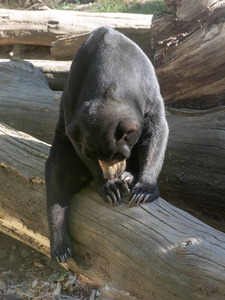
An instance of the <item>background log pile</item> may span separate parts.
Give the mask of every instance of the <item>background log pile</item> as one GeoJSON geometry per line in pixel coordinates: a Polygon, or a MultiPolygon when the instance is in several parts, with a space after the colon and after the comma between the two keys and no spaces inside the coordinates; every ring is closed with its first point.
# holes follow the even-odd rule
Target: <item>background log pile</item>
{"type": "Polygon", "coordinates": [[[48,10],[42,12],[6,10],[0,10],[0,45],[1,53],[0,72],[5,75],[0,77],[0,120],[4,123],[0,127],[0,230],[47,254],[49,253],[49,246],[45,207],[44,165],[54,133],[62,90],[65,84],[72,58],[84,40],[91,31],[102,25],[108,25],[124,33],[136,42],[152,61],[155,50],[154,64],[168,111],[167,116],[170,129],[170,134],[164,166],[159,181],[161,196],[177,207],[175,207],[160,198],[154,203],[128,209],[126,201],[116,208],[112,208],[103,203],[92,186],[75,196],[71,204],[72,208],[69,219],[69,228],[76,251],[75,261],[71,260],[67,266],[78,272],[85,283],[95,287],[101,287],[104,292],[104,299],[165,299],[169,296],[173,299],[222,299],[225,295],[224,261],[225,253],[225,232],[225,104],[225,61],[224,50],[225,18],[225,1],[201,0],[166,0],[168,11],[152,16],[115,14],[94,14],[48,10]],[[178,208],[181,208],[215,228],[210,227],[178,208]],[[21,60],[28,57],[31,63],[21,60]],[[153,49],[149,46],[152,38],[153,49]]]}
{"type": "Polygon", "coordinates": [[[142,47],[148,56],[151,55],[150,28],[152,15],[143,15],[116,13],[107,13],[103,14],[99,13],[90,13],[71,11],[48,10],[42,11],[30,11],[0,10],[1,17],[0,22],[1,33],[0,31],[0,45],[4,51],[6,57],[11,52],[22,58],[54,59],[52,58],[63,59],[72,59],[88,34],[98,27],[105,25],[116,29],[124,33],[142,47]]]}

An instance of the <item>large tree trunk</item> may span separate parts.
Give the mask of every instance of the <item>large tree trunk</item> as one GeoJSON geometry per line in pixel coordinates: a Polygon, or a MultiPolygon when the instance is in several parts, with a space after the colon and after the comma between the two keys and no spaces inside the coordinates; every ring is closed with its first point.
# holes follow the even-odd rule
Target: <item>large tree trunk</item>
{"type": "MultiPolygon", "coordinates": [[[[74,197],[71,203],[69,219],[69,230],[75,250],[75,258],[78,265],[71,259],[68,263],[69,268],[79,273],[83,282],[102,289],[102,299],[108,299],[107,295],[114,299],[181,299],[221,299],[225,297],[225,234],[211,228],[188,214],[160,199],[148,204],[130,208],[125,202],[115,208],[103,202],[93,188],[89,187],[74,197]]],[[[0,129],[0,156],[1,160],[0,171],[0,230],[47,254],[49,253],[49,246],[45,205],[44,165],[50,146],[29,136],[1,124],[0,129]]]]}
{"type": "MultiPolygon", "coordinates": [[[[225,232],[225,167],[224,169],[225,161],[224,131],[225,125],[225,107],[221,107],[213,110],[203,111],[187,111],[171,110],[167,115],[170,131],[169,141],[166,154],[164,166],[160,176],[159,182],[160,192],[163,197],[177,206],[190,212],[216,228],[225,232]]],[[[60,100],[60,94],[53,92],[48,88],[45,78],[41,72],[28,63],[23,61],[16,62],[6,62],[0,64],[0,71],[5,76],[0,78],[0,101],[1,105],[0,114],[1,121],[22,131],[24,131],[46,142],[51,143],[53,139],[55,125],[58,118],[58,111],[60,100]]]]}
{"type": "Polygon", "coordinates": [[[156,49],[155,58],[155,66],[163,97],[167,104],[177,107],[184,107],[206,109],[225,104],[225,93],[224,89],[225,83],[225,57],[224,53],[225,45],[225,1],[209,0],[167,0],[166,3],[169,8],[169,12],[160,13],[154,14],[151,30],[153,47],[156,49]]]}

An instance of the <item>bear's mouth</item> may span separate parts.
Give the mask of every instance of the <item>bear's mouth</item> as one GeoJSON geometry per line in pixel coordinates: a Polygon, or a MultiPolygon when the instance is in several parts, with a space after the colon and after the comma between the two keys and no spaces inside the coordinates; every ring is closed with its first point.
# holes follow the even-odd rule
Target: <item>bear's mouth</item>
{"type": "Polygon", "coordinates": [[[104,161],[98,160],[100,166],[102,170],[104,178],[107,180],[112,180],[119,177],[119,176],[123,174],[126,168],[126,159],[118,161],[117,159],[115,159],[108,161],[104,161]]]}

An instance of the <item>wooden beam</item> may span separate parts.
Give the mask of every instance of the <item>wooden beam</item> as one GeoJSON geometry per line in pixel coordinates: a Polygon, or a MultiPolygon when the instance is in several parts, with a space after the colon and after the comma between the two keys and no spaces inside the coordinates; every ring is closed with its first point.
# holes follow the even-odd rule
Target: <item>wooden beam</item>
{"type": "MultiPolygon", "coordinates": [[[[104,202],[91,186],[76,194],[71,203],[69,219],[69,230],[74,246],[74,262],[72,259],[64,266],[80,273],[80,277],[83,282],[93,287],[101,287],[103,299],[143,299],[221,299],[225,297],[225,234],[210,227],[160,198],[153,202],[136,207],[128,208],[126,201],[117,207],[112,207],[104,202]]],[[[44,164],[49,151],[49,145],[38,140],[28,135],[1,124],[0,129],[0,230],[47,254],[49,253],[49,245],[45,205],[44,164]]]]}

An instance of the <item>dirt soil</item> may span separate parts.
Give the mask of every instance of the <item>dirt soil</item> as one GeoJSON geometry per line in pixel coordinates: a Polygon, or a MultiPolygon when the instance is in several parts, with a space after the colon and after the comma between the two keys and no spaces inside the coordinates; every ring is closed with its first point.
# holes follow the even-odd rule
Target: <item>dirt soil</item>
{"type": "Polygon", "coordinates": [[[98,291],[90,290],[81,285],[75,274],[69,272],[46,256],[36,251],[22,243],[1,233],[0,234],[0,300],[14,300],[31,299],[36,300],[43,299],[47,300],[60,299],[69,299],[80,300],[97,299],[98,291]]]}

